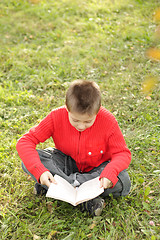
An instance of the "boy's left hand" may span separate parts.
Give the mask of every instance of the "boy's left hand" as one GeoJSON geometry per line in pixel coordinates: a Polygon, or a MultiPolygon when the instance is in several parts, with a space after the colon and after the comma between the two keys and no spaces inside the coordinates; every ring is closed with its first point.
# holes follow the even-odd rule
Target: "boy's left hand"
{"type": "Polygon", "coordinates": [[[113,185],[113,183],[108,179],[104,177],[100,179],[100,187],[103,187],[104,189],[111,188],[113,185]]]}

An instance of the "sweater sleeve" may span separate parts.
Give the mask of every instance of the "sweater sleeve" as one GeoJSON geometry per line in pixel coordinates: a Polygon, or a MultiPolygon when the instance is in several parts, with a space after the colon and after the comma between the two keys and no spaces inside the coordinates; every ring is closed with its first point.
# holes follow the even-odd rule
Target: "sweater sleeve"
{"type": "Polygon", "coordinates": [[[109,179],[113,184],[113,188],[114,187],[118,180],[118,177],[119,173],[125,169],[127,169],[131,161],[131,153],[127,147],[123,136],[121,131],[118,125],[117,120],[114,126],[112,133],[109,137],[108,142],[109,150],[111,155],[111,159],[110,161],[101,173],[100,178],[105,177],[109,179]]]}
{"type": "Polygon", "coordinates": [[[43,142],[49,138],[53,135],[54,129],[52,117],[52,111],[48,116],[43,119],[38,126],[36,126],[30,129],[28,133],[24,134],[18,141],[16,147],[18,153],[25,166],[29,172],[33,175],[34,175],[38,182],[40,177],[43,172],[48,171],[41,162],[37,151],[36,150],[36,145],[40,143],[41,142],[43,142]]]}

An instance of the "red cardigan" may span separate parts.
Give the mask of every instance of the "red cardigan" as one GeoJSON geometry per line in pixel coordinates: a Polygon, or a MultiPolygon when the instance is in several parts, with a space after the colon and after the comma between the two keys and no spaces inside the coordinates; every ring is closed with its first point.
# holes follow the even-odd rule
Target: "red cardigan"
{"type": "Polygon", "coordinates": [[[38,154],[36,150],[36,145],[47,140],[48,138],[52,137],[56,148],[60,150],[64,153],[72,157],[76,162],[78,168],[80,172],[87,172],[94,168],[98,166],[105,161],[111,160],[110,161],[102,172],[99,178],[105,177],[112,181],[114,187],[118,180],[117,176],[120,172],[128,167],[130,163],[131,159],[131,153],[127,147],[123,136],[116,120],[114,116],[108,111],[103,107],[101,107],[96,117],[96,119],[93,125],[84,131],[82,132],[77,131],[70,123],[68,117],[68,112],[65,106],[63,106],[54,110],[50,113],[40,122],[38,126],[31,128],[29,132],[23,135],[19,140],[16,146],[19,155],[29,172],[34,175],[38,182],[40,177],[43,172],[48,171],[41,162],[38,154]]]}

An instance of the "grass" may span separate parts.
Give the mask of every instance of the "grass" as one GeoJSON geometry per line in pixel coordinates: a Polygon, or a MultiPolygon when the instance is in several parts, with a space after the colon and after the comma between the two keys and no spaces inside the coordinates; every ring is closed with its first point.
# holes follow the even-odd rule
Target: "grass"
{"type": "MultiPolygon", "coordinates": [[[[66,0],[55,1],[51,0],[32,1],[20,0],[1,0],[0,5],[0,124],[0,176],[1,180],[0,195],[0,209],[1,239],[23,240],[36,239],[100,239],[117,240],[148,239],[155,240],[160,239],[160,224],[159,220],[160,206],[159,190],[160,182],[159,178],[160,170],[160,144],[159,139],[160,125],[160,103],[159,99],[160,87],[159,80],[155,88],[146,95],[141,92],[142,83],[147,76],[159,77],[159,62],[152,61],[146,57],[145,53],[151,46],[159,47],[160,42],[154,38],[154,33],[158,25],[153,19],[154,11],[159,7],[158,0],[118,0],[110,1],[84,0],[80,1],[66,0]],[[29,128],[36,124],[54,108],[64,104],[64,98],[69,82],[78,78],[93,80],[99,84],[102,92],[103,100],[103,105],[115,115],[118,121],[132,154],[132,162],[128,170],[132,183],[131,193],[128,197],[117,199],[106,199],[106,207],[101,217],[93,218],[66,203],[58,201],[52,201],[43,197],[35,197],[32,193],[34,183],[21,171],[21,162],[15,149],[16,142],[29,128]]],[[[41,144],[40,148],[54,145],[49,139],[46,143],[41,144]]]]}

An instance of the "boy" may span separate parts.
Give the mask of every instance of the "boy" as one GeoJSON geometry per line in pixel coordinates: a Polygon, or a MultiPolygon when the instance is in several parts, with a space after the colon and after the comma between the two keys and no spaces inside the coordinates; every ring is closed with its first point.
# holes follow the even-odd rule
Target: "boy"
{"type": "Polygon", "coordinates": [[[36,126],[30,129],[30,131],[20,138],[16,146],[19,155],[22,160],[22,167],[25,172],[31,175],[36,182],[35,187],[35,192],[39,194],[46,191],[52,182],[56,184],[54,177],[56,173],[64,178],[74,186],[78,186],[86,181],[90,180],[98,176],[100,180],[100,185],[105,189],[102,195],[96,198],[81,204],[82,210],[87,210],[91,215],[95,216],[100,215],[104,206],[104,200],[100,197],[105,197],[112,193],[114,197],[128,195],[130,188],[130,180],[128,174],[125,169],[127,169],[131,160],[131,154],[126,144],[115,117],[101,105],[101,95],[99,87],[95,82],[89,81],[78,80],[72,82],[66,94],[66,106],[61,107],[54,110],[49,114],[36,126]],[[52,136],[55,145],[55,149],[36,150],[36,145],[46,140],[52,136]]]}

